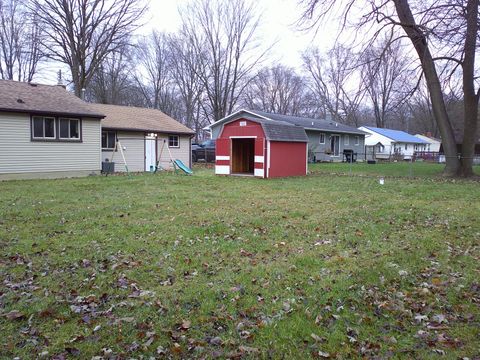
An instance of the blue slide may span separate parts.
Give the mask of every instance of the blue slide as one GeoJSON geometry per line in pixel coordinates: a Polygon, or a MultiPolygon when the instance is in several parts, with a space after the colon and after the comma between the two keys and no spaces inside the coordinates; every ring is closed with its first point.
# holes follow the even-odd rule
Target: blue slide
{"type": "Polygon", "coordinates": [[[184,172],[189,175],[192,175],[193,173],[193,171],[184,164],[181,160],[178,159],[174,161],[174,165],[180,169],[184,172]]]}

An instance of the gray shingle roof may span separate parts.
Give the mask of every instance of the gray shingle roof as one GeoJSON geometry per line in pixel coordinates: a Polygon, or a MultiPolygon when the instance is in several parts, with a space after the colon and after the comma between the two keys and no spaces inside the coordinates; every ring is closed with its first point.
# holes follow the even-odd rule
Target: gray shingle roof
{"type": "Polygon", "coordinates": [[[103,114],[94,110],[85,102],[60,86],[44,85],[6,80],[0,80],[0,111],[7,112],[16,112],[61,115],[79,116],[83,117],[104,118],[103,114]]]}
{"type": "Polygon", "coordinates": [[[295,125],[300,126],[308,130],[335,132],[352,134],[365,135],[366,133],[356,128],[332,121],[323,119],[313,119],[302,117],[297,116],[285,115],[273,114],[261,111],[253,110],[247,110],[250,112],[273,120],[286,122],[295,125]]]}
{"type": "Polygon", "coordinates": [[[262,125],[266,138],[271,141],[303,142],[308,142],[308,138],[303,128],[298,126],[293,125],[287,122],[274,120],[251,116],[244,116],[240,115],[231,119],[227,123],[237,120],[239,118],[245,119],[256,122],[262,125]]]}

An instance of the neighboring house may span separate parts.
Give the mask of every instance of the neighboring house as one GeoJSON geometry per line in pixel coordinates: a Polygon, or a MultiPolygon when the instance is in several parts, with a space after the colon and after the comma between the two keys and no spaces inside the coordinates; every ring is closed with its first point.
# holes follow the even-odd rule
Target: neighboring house
{"type": "Polygon", "coordinates": [[[427,133],[426,135],[420,134],[416,134],[415,137],[416,137],[427,142],[427,145],[425,146],[425,150],[421,150],[427,152],[432,152],[436,153],[440,152],[441,142],[442,141],[431,136],[431,134],[427,133]]]}
{"type": "Polygon", "coordinates": [[[359,159],[363,159],[365,136],[365,132],[355,128],[341,124],[331,120],[313,119],[302,117],[286,115],[273,114],[255,110],[241,110],[209,126],[212,132],[212,138],[216,139],[219,135],[222,124],[241,114],[255,118],[284,122],[304,128],[308,138],[308,156],[310,161],[318,162],[319,161],[344,161],[344,152],[354,153],[359,159]]]}
{"type": "MultiPolygon", "coordinates": [[[[461,154],[464,134],[463,124],[463,120],[459,119],[459,121],[455,123],[453,129],[457,150],[458,154],[461,154]]],[[[480,130],[477,133],[477,138],[474,150],[474,156],[473,161],[475,165],[480,165],[480,130]]],[[[439,162],[445,162],[445,156],[441,154],[439,162]]],[[[444,154],[443,143],[440,149],[440,153],[444,154]]]]}
{"type": "Polygon", "coordinates": [[[113,152],[116,140],[121,144],[129,171],[141,172],[153,170],[160,155],[159,165],[166,169],[172,167],[170,155],[175,159],[179,159],[185,164],[191,167],[191,139],[194,134],[192,130],[183,125],[159,110],[153,109],[124,106],[97,104],[90,104],[91,109],[106,115],[101,124],[102,128],[101,161],[111,161],[113,154],[113,162],[115,162],[115,171],[126,171],[120,151],[113,152]]]}
{"type": "Polygon", "coordinates": [[[104,117],[103,113],[94,109],[61,86],[53,86],[4,80],[0,80],[0,180],[9,179],[83,176],[99,172],[101,168],[101,129],[100,120],[104,117]]]}
{"type": "Polygon", "coordinates": [[[307,159],[308,139],[304,129],[289,123],[251,116],[245,113],[240,113],[234,116],[229,116],[227,121],[221,124],[221,128],[216,139],[216,158],[215,173],[219,175],[247,175],[265,178],[293,176],[303,176],[307,174],[307,159]]]}
{"type": "MultiPolygon", "coordinates": [[[[407,160],[412,159],[415,151],[425,151],[428,144],[426,141],[402,131],[389,129],[366,126],[363,126],[358,129],[371,135],[366,135],[365,144],[367,149],[372,148],[373,150],[372,155],[374,159],[390,159],[394,158],[407,160]]],[[[368,150],[365,152],[369,153],[368,150]]]]}

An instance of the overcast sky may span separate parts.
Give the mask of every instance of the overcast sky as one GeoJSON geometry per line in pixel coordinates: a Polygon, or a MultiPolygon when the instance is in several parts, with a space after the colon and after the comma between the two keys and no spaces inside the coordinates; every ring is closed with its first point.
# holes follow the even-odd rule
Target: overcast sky
{"type": "MultiPolygon", "coordinates": [[[[280,63],[289,66],[301,68],[301,52],[309,46],[317,46],[326,51],[333,46],[338,29],[335,21],[324,21],[318,34],[313,31],[307,32],[298,30],[296,22],[302,12],[296,0],[250,0],[255,1],[258,11],[262,16],[258,36],[260,41],[265,49],[272,46],[265,64],[268,65],[280,63]]],[[[191,0],[150,0],[149,10],[145,16],[143,27],[138,30],[138,35],[148,35],[154,29],[167,32],[175,32],[179,29],[181,20],[179,10],[191,0]]],[[[68,68],[58,63],[49,63],[42,66],[37,80],[47,83],[55,84],[57,80],[57,71],[62,68],[64,72],[68,72],[68,68]]]]}
{"type": "MultiPolygon", "coordinates": [[[[309,46],[313,44],[325,49],[332,46],[334,41],[337,29],[333,22],[322,25],[322,32],[315,36],[314,32],[306,33],[298,30],[295,24],[301,12],[296,0],[253,0],[257,5],[259,12],[263,14],[260,26],[259,36],[265,47],[275,44],[270,55],[271,62],[276,63],[280,62],[286,65],[293,66],[300,66],[300,52],[309,46]]],[[[151,0],[150,5],[150,10],[146,20],[146,25],[142,30],[143,33],[147,33],[153,29],[170,32],[175,32],[178,28],[180,24],[180,17],[178,9],[190,1],[188,0],[151,0]]]]}

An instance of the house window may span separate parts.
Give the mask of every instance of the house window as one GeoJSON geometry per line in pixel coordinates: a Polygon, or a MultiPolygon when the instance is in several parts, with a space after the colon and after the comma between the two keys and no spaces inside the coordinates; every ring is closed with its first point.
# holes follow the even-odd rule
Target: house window
{"type": "Polygon", "coordinates": [[[59,127],[60,139],[65,140],[79,140],[80,138],[80,121],[77,119],[60,118],[59,121],[59,127]]]}
{"type": "Polygon", "coordinates": [[[355,136],[355,144],[356,146],[360,145],[359,136],[355,136]]]}
{"type": "Polygon", "coordinates": [[[384,151],[384,146],[382,144],[378,144],[376,147],[376,152],[379,153],[383,153],[384,151]]]}
{"type": "Polygon", "coordinates": [[[102,131],[102,149],[105,150],[112,150],[115,148],[116,138],[116,132],[114,131],[102,131]]]}
{"type": "Polygon", "coordinates": [[[45,117],[35,116],[32,118],[33,128],[33,132],[32,137],[35,139],[41,139],[52,140],[56,139],[56,135],[55,118],[51,117],[45,117]]]}
{"type": "Polygon", "coordinates": [[[177,135],[169,135],[169,141],[168,143],[170,148],[178,148],[179,146],[179,136],[177,135]]]}
{"type": "Polygon", "coordinates": [[[349,135],[345,135],[344,141],[344,145],[349,145],[349,135]]]}
{"type": "Polygon", "coordinates": [[[319,143],[321,144],[325,144],[325,135],[324,133],[320,133],[319,143]]]}
{"type": "Polygon", "coordinates": [[[405,144],[405,150],[408,150],[408,144],[405,144]]]}

